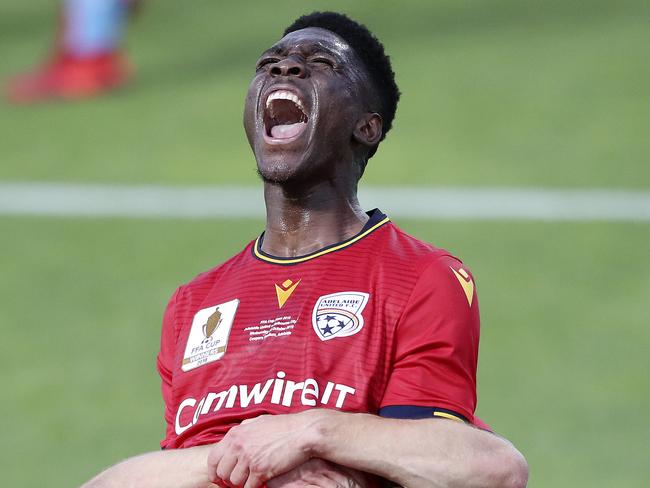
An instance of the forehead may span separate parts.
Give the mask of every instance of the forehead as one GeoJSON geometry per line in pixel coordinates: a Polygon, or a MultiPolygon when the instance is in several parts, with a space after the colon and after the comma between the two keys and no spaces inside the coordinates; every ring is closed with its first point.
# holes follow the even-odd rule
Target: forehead
{"type": "Polygon", "coordinates": [[[340,37],[334,33],[328,30],[320,28],[311,27],[289,33],[272,46],[268,51],[275,52],[288,52],[295,51],[308,53],[316,51],[325,51],[337,56],[344,60],[357,61],[356,55],[351,47],[340,37]]]}

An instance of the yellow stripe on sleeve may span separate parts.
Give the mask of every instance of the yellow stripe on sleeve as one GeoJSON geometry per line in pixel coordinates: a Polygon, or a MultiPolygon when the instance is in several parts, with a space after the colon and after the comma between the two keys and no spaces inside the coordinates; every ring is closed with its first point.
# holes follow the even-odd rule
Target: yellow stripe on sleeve
{"type": "Polygon", "coordinates": [[[432,416],[446,418],[451,420],[463,422],[464,423],[463,419],[455,415],[448,413],[445,412],[435,411],[432,416]]]}

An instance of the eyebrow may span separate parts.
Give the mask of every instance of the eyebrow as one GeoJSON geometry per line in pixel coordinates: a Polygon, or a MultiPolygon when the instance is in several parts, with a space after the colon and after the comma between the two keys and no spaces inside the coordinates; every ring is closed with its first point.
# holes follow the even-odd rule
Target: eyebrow
{"type": "MultiPolygon", "coordinates": [[[[319,41],[315,43],[309,45],[308,55],[314,54],[316,52],[322,52],[329,55],[333,57],[338,61],[342,58],[329,46],[325,43],[319,41]]],[[[276,45],[263,52],[260,56],[260,58],[265,56],[272,55],[281,55],[286,53],[288,49],[286,46],[280,45],[276,45]]],[[[301,53],[305,53],[306,49],[300,44],[297,46],[293,46],[292,49],[296,47],[301,53]]]]}

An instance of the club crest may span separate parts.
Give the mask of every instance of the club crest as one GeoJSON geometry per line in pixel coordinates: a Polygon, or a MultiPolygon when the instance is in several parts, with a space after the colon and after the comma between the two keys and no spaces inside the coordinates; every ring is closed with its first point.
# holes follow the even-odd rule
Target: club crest
{"type": "Polygon", "coordinates": [[[369,293],[350,291],[348,292],[341,292],[323,296],[318,299],[314,307],[312,315],[312,322],[314,330],[321,340],[326,341],[335,338],[346,337],[351,336],[359,332],[364,327],[364,320],[362,313],[368,301],[369,293]]]}

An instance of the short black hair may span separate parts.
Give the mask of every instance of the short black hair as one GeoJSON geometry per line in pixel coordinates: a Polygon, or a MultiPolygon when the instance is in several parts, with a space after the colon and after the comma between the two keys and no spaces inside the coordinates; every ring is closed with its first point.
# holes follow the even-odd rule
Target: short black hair
{"type": "Polygon", "coordinates": [[[396,112],[398,101],[400,97],[400,92],[396,83],[389,56],[385,53],[383,44],[372,34],[366,26],[355,21],[343,14],[334,12],[314,12],[307,15],[301,16],[285,29],[283,36],[295,31],[310,27],[321,28],[331,31],[343,39],[355,52],[364,64],[378,95],[381,106],[379,112],[383,120],[382,140],[390,129],[396,112]]]}

